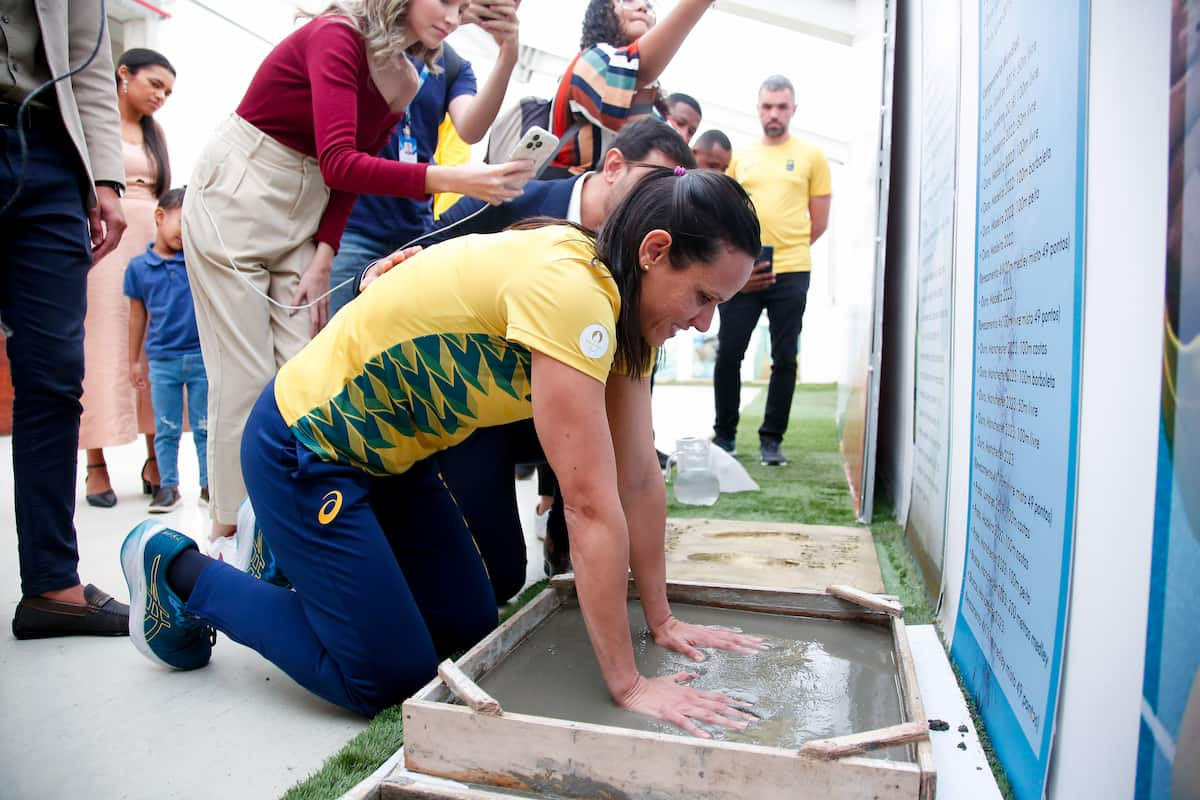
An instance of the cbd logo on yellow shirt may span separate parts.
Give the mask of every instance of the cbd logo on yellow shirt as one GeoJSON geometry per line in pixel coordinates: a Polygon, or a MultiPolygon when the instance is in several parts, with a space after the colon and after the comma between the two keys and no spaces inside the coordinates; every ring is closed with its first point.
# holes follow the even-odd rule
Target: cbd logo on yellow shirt
{"type": "Polygon", "coordinates": [[[342,506],[343,498],[341,491],[329,491],[322,499],[323,503],[319,510],[317,515],[318,521],[322,526],[327,525],[333,521],[339,513],[342,506]]]}

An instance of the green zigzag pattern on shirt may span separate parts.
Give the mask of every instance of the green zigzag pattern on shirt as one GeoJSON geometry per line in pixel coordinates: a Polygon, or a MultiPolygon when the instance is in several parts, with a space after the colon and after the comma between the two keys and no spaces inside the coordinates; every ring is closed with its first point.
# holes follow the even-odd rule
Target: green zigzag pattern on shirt
{"type": "Polygon", "coordinates": [[[327,460],[344,461],[343,453],[354,453],[358,462],[377,474],[387,474],[381,454],[396,446],[400,440],[421,435],[436,437],[457,432],[463,423],[477,419],[479,406],[495,391],[519,400],[530,399],[530,351],[503,338],[481,334],[431,334],[394,345],[366,363],[362,372],[327,403],[314,409],[295,423],[298,435],[327,460]]]}

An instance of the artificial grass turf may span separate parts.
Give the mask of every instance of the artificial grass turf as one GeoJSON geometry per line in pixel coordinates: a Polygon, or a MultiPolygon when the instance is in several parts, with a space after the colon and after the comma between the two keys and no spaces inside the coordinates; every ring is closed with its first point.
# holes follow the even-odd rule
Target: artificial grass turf
{"type": "MultiPolygon", "coordinates": [[[[737,443],[738,459],[760,486],[762,491],[724,495],[711,507],[684,506],[675,502],[668,486],[668,516],[775,521],[852,526],[857,524],[839,450],[835,420],[837,389],[833,385],[797,385],[784,450],[790,464],[782,467],[763,467],[759,460],[757,430],[762,421],[765,388],[741,415],[737,443]]],[[[378,715],[367,728],[330,759],[311,777],[289,790],[284,800],[321,800],[338,797],[373,772],[403,744],[403,722],[399,705],[378,715]]],[[[871,526],[886,592],[899,596],[906,608],[904,617],[909,624],[933,623],[934,614],[920,573],[906,544],[902,527],[892,520],[890,509],[877,502],[876,522],[871,526]]],[[[503,610],[502,622],[545,587],[544,581],[526,590],[503,610]]]]}

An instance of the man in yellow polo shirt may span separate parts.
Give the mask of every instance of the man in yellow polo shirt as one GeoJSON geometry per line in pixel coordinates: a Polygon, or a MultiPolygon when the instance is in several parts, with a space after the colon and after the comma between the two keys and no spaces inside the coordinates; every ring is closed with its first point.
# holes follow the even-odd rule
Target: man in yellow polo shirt
{"type": "Polygon", "coordinates": [[[782,75],[768,77],[759,88],[757,109],[764,134],[759,142],[738,153],[728,173],[742,184],[752,198],[762,226],[762,243],[773,248],[772,262],[760,261],[742,291],[720,306],[720,322],[714,378],[715,404],[714,443],[733,454],[739,417],[740,367],[751,335],[763,310],[768,314],[772,365],[763,424],[759,429],[761,464],[779,466],[788,463],[780,448],[787,426],[797,373],[796,356],[812,266],[810,248],[827,228],[831,199],[831,183],[828,162],[819,148],[790,136],[789,125],[797,109],[793,84],[782,75]]]}

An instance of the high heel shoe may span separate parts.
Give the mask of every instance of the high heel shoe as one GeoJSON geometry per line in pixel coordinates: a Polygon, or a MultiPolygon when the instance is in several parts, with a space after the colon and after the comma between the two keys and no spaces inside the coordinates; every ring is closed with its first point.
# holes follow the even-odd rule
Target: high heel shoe
{"type": "MultiPolygon", "coordinates": [[[[116,505],[117,499],[114,491],[111,488],[102,492],[94,494],[87,494],[85,497],[87,503],[92,506],[103,508],[110,508],[116,505]]],[[[95,464],[87,464],[86,468],[89,470],[95,468],[106,468],[106,462],[100,462],[95,464]]]]}
{"type": "Polygon", "coordinates": [[[146,478],[146,470],[151,462],[156,462],[156,457],[152,456],[146,459],[141,470],[142,491],[144,495],[152,495],[159,489],[159,484],[153,484],[146,478]]]}

